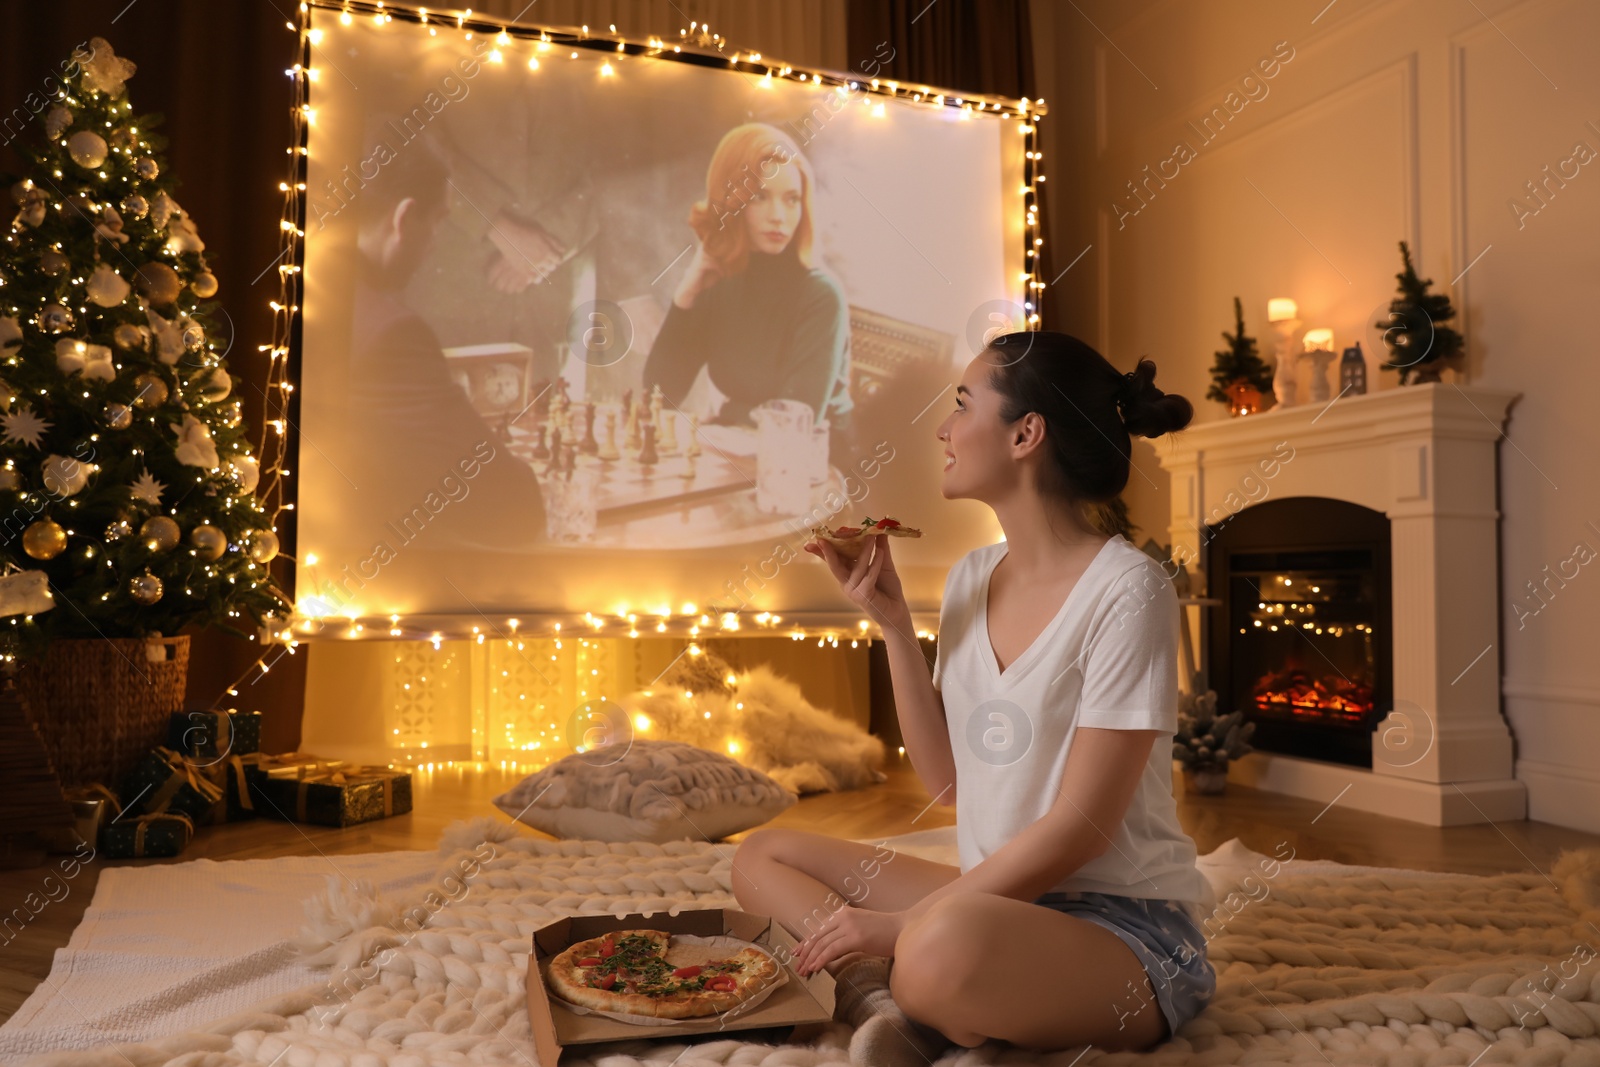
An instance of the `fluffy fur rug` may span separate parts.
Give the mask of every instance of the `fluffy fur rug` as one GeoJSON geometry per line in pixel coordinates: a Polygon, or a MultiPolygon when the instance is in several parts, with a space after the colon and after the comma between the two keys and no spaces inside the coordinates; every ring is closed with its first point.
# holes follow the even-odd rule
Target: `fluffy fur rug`
{"type": "Polygon", "coordinates": [[[730,735],[739,739],[739,751],[731,755],[740,762],[768,775],[796,794],[856,789],[884,780],[885,743],[857,726],[808,703],[798,686],[761,664],[739,673],[707,651],[698,656],[689,657],[650,688],[621,698],[618,703],[628,711],[630,720],[639,712],[651,718],[650,737],[684,742],[723,753],[730,735]],[[730,685],[725,679],[730,672],[737,680],[730,685]]]}
{"type": "MultiPolygon", "coordinates": [[[[1220,974],[1216,999],[1169,1040],[1148,1053],[1111,1053],[1083,1047],[1045,1055],[996,1043],[946,1052],[935,1067],[1038,1064],[1047,1067],[1156,1067],[1287,1064],[1411,1067],[1479,1063],[1600,1067],[1600,850],[1565,853],[1548,873],[1418,878],[1405,872],[1365,875],[1295,874],[1293,864],[1232,894],[1209,922],[1211,959],[1220,974]]],[[[147,1043],[52,1054],[29,1062],[31,1067],[409,1067],[536,1064],[528,1039],[524,982],[533,931],[562,915],[730,906],[730,847],[688,841],[663,845],[534,840],[505,823],[478,820],[452,827],[442,841],[439,884],[412,899],[386,900],[364,883],[331,878],[327,893],[311,905],[304,947],[327,968],[327,981],[196,1031],[147,1043]]],[[[735,1067],[814,1067],[847,1064],[849,1029],[837,1023],[811,1031],[806,1041],[775,1046],[742,1040],[737,1032],[688,1045],[668,1038],[575,1048],[562,1058],[564,1067],[735,1067]]]]}

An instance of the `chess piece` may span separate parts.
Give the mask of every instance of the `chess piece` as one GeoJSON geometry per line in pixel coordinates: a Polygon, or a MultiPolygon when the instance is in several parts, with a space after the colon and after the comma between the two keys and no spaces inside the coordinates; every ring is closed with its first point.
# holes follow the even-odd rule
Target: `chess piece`
{"type": "Polygon", "coordinates": [[[638,402],[635,400],[627,409],[624,448],[629,455],[636,455],[641,447],[640,424],[640,411],[638,402]]]}
{"type": "Polygon", "coordinates": [[[564,377],[558,376],[553,383],[553,387],[560,405],[564,408],[568,405],[569,401],[568,391],[569,385],[564,377]]]}
{"type": "Polygon", "coordinates": [[[617,422],[617,412],[608,410],[605,414],[606,427],[604,440],[599,446],[597,453],[599,460],[614,461],[620,458],[616,440],[617,422]]]}
{"type": "Polygon", "coordinates": [[[676,435],[676,413],[664,413],[661,420],[658,424],[660,429],[660,444],[659,451],[664,456],[676,456],[679,452],[679,447],[676,435]]]}
{"type": "Polygon", "coordinates": [[[689,415],[690,429],[688,442],[684,449],[684,456],[691,461],[702,452],[699,442],[699,415],[689,415]]]}
{"type": "Polygon", "coordinates": [[[595,455],[598,450],[598,444],[594,435],[595,407],[594,402],[587,402],[583,405],[584,413],[584,435],[579,445],[579,449],[586,455],[595,455]]]}
{"type": "Polygon", "coordinates": [[[638,460],[641,465],[650,466],[660,461],[656,446],[656,426],[647,423],[642,427],[643,441],[638,460]]]}
{"type": "Polygon", "coordinates": [[[557,470],[561,461],[562,433],[558,425],[552,430],[549,449],[551,459],[546,473],[557,470]]]}
{"type": "Polygon", "coordinates": [[[533,459],[549,459],[550,453],[547,443],[547,437],[549,430],[548,425],[541,425],[538,430],[536,441],[530,453],[533,459]]]}
{"type": "Polygon", "coordinates": [[[652,388],[649,398],[650,421],[659,431],[662,425],[662,409],[664,396],[658,384],[652,388]]]}

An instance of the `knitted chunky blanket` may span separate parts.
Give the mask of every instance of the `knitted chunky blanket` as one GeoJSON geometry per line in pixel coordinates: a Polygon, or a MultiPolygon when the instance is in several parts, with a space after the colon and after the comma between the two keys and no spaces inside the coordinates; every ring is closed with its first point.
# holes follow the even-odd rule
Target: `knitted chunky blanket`
{"type": "MultiPolygon", "coordinates": [[[[1211,1005],[1159,1048],[1138,1054],[1079,1048],[1044,1055],[997,1043],[946,1052],[937,1067],[1013,1064],[1082,1065],[1367,1064],[1387,1067],[1491,1063],[1600,1067],[1600,849],[1564,853],[1547,875],[1445,876],[1296,874],[1293,861],[1224,895],[1206,925],[1219,988],[1211,1005]]],[[[384,900],[366,883],[331,879],[327,892],[310,906],[304,948],[327,968],[327,980],[206,1028],[148,1043],[40,1056],[29,1067],[266,1067],[431,1067],[435,1065],[538,1065],[529,1041],[524,984],[532,931],[559,916],[733,906],[728,848],[699,843],[648,844],[534,840],[503,823],[477,820],[451,828],[441,846],[443,865],[433,887],[407,900],[384,900]]],[[[729,1064],[787,1067],[848,1063],[848,1026],[823,1023],[779,1046],[715,1034],[689,1044],[672,1038],[573,1048],[563,1055],[563,1067],[729,1064]]]]}

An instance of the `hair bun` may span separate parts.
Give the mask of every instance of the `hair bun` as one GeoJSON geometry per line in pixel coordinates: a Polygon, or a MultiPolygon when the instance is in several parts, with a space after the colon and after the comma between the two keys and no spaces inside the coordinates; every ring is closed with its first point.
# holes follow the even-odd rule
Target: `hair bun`
{"type": "Polygon", "coordinates": [[[1157,366],[1149,358],[1140,360],[1134,371],[1124,376],[1125,382],[1118,400],[1125,428],[1130,435],[1153,438],[1183,429],[1193,418],[1193,406],[1184,396],[1165,393],[1153,384],[1157,366]]]}

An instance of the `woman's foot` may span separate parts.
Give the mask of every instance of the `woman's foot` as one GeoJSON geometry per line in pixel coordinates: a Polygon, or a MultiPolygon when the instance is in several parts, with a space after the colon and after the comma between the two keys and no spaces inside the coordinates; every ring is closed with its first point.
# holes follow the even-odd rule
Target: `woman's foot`
{"type": "Polygon", "coordinates": [[[850,1043],[850,1056],[852,1063],[883,1067],[928,1067],[955,1044],[938,1031],[911,1020],[893,1000],[889,987],[889,973],[891,962],[888,958],[855,953],[835,973],[835,1018],[856,1028],[850,1043]]]}

